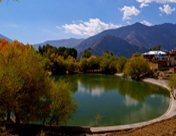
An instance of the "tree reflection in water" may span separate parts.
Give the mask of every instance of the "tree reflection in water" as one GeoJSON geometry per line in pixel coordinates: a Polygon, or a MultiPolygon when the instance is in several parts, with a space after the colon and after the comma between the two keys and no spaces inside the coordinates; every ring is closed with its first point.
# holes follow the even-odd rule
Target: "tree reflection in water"
{"type": "Polygon", "coordinates": [[[141,82],[131,81],[133,80],[123,79],[112,75],[90,74],[86,74],[82,75],[74,75],[61,77],[60,79],[63,80],[63,79],[70,83],[72,89],[71,89],[78,104],[77,111],[72,115],[72,119],[67,123],[70,125],[99,126],[99,125],[103,126],[110,125],[126,124],[144,121],[157,117],[163,114],[167,110],[169,103],[169,92],[166,90],[157,86],[141,82]]]}

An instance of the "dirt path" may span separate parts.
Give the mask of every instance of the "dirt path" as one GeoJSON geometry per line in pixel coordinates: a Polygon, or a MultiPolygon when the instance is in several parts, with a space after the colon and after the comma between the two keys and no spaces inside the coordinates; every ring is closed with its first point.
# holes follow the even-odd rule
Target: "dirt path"
{"type": "Polygon", "coordinates": [[[173,118],[166,120],[165,120],[161,122],[155,123],[151,125],[141,128],[135,130],[127,131],[116,132],[114,133],[104,135],[107,136],[176,136],[176,117],[173,117],[173,118]]]}

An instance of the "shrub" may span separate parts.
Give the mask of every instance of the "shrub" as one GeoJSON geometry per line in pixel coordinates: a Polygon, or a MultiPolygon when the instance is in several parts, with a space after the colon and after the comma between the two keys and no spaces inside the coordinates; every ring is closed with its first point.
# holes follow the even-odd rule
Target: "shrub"
{"type": "Polygon", "coordinates": [[[144,74],[148,73],[150,69],[149,68],[149,64],[147,60],[143,58],[145,57],[142,56],[134,56],[126,63],[124,72],[126,76],[128,76],[135,80],[139,80],[144,74]]]}

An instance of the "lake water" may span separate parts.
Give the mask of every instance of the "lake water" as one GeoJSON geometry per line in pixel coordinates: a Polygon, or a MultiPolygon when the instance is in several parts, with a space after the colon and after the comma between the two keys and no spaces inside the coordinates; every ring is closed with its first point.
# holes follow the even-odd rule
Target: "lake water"
{"type": "Polygon", "coordinates": [[[75,75],[60,77],[70,83],[72,88],[73,96],[78,105],[77,110],[73,113],[71,118],[66,125],[83,126],[100,126],[119,125],[128,124],[150,120],[160,116],[165,113],[168,108],[169,104],[169,92],[163,88],[153,85],[141,82],[138,82],[120,78],[112,75],[88,74],[83,75],[75,75]]]}

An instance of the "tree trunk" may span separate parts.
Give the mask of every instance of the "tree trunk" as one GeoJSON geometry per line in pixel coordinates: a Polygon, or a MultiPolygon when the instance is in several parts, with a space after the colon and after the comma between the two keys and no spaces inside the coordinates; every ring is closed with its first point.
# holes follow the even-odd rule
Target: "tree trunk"
{"type": "Polygon", "coordinates": [[[42,125],[45,125],[46,118],[44,118],[42,122],[42,125]]]}
{"type": "Polygon", "coordinates": [[[11,113],[8,109],[7,114],[7,122],[11,122],[11,118],[9,117],[11,117],[11,113]]]}
{"type": "Polygon", "coordinates": [[[17,113],[15,113],[16,120],[15,118],[15,120],[16,124],[20,124],[20,119],[17,113]]]}

